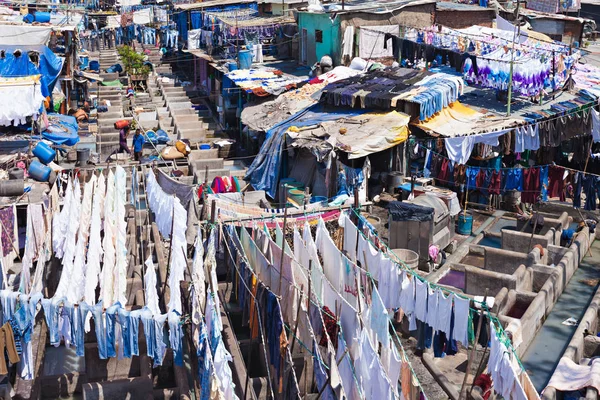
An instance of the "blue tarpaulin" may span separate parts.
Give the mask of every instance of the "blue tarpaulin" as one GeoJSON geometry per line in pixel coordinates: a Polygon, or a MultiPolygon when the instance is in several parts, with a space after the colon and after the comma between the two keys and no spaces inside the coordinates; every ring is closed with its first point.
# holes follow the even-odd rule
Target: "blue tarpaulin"
{"type": "Polygon", "coordinates": [[[42,138],[49,140],[58,145],[62,145],[73,146],[79,142],[78,128],[79,128],[76,118],[71,116],[51,113],[52,114],[48,114],[48,118],[50,125],[47,130],[42,133],[42,138]]]}
{"type": "Polygon", "coordinates": [[[285,135],[289,128],[293,126],[300,127],[313,125],[328,121],[334,121],[339,119],[353,117],[365,113],[365,110],[332,110],[324,111],[322,104],[315,104],[301,111],[271,128],[266,134],[266,139],[261,148],[259,153],[247,171],[245,179],[250,181],[255,190],[263,190],[272,198],[274,198],[277,190],[280,177],[282,158],[282,154],[285,141],[285,135]]]}
{"type": "Polygon", "coordinates": [[[18,77],[34,75],[42,75],[41,81],[42,83],[42,94],[45,98],[51,94],[58,77],[60,75],[64,62],[64,58],[56,56],[47,46],[40,45],[36,46],[1,45],[0,50],[4,51],[4,57],[0,57],[0,77],[18,77]],[[39,66],[36,66],[29,58],[29,52],[37,52],[39,55],[39,66]],[[13,54],[18,48],[22,53],[18,57],[13,54]]]}

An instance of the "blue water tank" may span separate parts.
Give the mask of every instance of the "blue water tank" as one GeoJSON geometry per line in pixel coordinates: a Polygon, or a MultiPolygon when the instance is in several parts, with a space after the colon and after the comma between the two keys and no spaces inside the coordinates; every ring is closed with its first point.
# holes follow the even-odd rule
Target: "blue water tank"
{"type": "Polygon", "coordinates": [[[241,50],[238,56],[240,69],[251,69],[252,63],[252,52],[248,50],[241,50]]]}
{"type": "Polygon", "coordinates": [[[52,15],[48,12],[41,12],[39,11],[35,13],[35,22],[43,23],[47,23],[50,22],[51,16],[52,15]]]}
{"type": "Polygon", "coordinates": [[[29,176],[35,180],[42,182],[48,182],[49,178],[52,171],[51,168],[43,164],[36,160],[31,162],[28,170],[29,176]]]}
{"type": "Polygon", "coordinates": [[[56,155],[55,150],[43,142],[39,142],[35,147],[32,152],[43,164],[47,164],[53,161],[56,155]]]}

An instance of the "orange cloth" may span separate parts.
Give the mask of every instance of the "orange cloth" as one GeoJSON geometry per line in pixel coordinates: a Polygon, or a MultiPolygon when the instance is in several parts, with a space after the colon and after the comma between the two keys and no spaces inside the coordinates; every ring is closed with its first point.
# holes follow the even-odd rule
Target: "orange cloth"
{"type": "Polygon", "coordinates": [[[254,300],[257,293],[257,280],[255,276],[252,276],[252,280],[251,285],[252,295],[250,298],[250,311],[249,322],[251,333],[251,339],[257,339],[259,332],[257,311],[256,309],[255,300],[254,300]]]}
{"type": "MultiPolygon", "coordinates": [[[[6,349],[6,353],[10,362],[14,364],[20,361],[19,355],[18,355],[14,339],[13,331],[11,325],[7,321],[0,329],[0,352],[4,355],[6,349]]],[[[9,372],[8,371],[5,357],[1,355],[0,360],[0,374],[5,375],[9,372]]]]}

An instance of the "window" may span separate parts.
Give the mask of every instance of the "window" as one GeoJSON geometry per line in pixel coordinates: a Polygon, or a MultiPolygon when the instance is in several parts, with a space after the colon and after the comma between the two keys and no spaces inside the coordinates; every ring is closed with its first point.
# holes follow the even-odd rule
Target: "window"
{"type": "Polygon", "coordinates": [[[315,41],[318,43],[323,43],[323,34],[322,30],[315,30],[315,41]]]}

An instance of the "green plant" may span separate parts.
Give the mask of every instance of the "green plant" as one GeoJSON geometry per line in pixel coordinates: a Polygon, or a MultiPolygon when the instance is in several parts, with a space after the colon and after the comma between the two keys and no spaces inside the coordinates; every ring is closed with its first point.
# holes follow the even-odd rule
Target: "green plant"
{"type": "Polygon", "coordinates": [[[144,55],[135,51],[132,47],[124,45],[117,48],[117,50],[123,64],[124,70],[128,75],[139,75],[147,77],[151,71],[149,66],[144,65],[144,55]]]}

